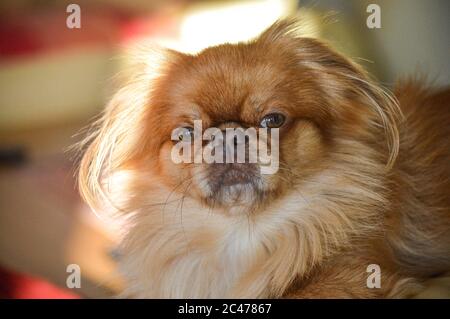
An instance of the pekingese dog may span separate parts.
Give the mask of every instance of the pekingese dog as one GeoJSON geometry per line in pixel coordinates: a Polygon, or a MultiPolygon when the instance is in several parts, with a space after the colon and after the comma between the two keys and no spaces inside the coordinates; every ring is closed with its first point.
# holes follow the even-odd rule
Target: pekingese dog
{"type": "MultiPolygon", "coordinates": [[[[157,64],[144,49],[138,54],[130,80],[115,94],[87,141],[79,172],[80,192],[94,209],[114,209],[116,214],[126,218],[127,228],[122,242],[120,266],[128,283],[121,296],[141,298],[340,298],[408,297],[420,291],[425,280],[450,270],[450,90],[433,90],[414,80],[399,84],[393,97],[371,81],[362,69],[318,40],[297,36],[295,20],[278,21],[256,39],[250,42],[215,46],[193,55],[167,50],[157,64]],[[266,142],[274,169],[269,173],[262,172],[263,162],[249,160],[250,139],[218,139],[223,147],[222,159],[243,143],[245,152],[244,161],[174,161],[174,147],[180,144],[191,152],[191,159],[217,139],[200,136],[209,128],[215,128],[217,134],[233,129],[254,129],[258,139],[266,129],[266,142]],[[193,127],[195,122],[201,122],[201,129],[193,127]],[[276,131],[278,139],[271,140],[276,131]]],[[[218,147],[210,154],[220,154],[218,147]]]]}

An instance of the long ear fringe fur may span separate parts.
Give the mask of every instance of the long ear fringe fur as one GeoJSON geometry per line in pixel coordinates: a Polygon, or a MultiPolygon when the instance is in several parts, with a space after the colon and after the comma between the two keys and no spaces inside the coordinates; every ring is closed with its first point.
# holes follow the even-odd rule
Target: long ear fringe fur
{"type": "Polygon", "coordinates": [[[125,79],[122,87],[114,95],[103,112],[102,116],[98,119],[88,128],[86,137],[75,146],[77,150],[84,153],[79,166],[78,175],[78,183],[80,192],[85,201],[95,210],[103,208],[105,204],[117,208],[108,193],[109,185],[105,181],[120,167],[136,154],[140,152],[145,143],[140,143],[141,133],[144,127],[143,114],[151,107],[150,98],[154,81],[159,77],[164,70],[170,51],[157,48],[153,45],[141,44],[132,48],[127,56],[130,62],[128,67],[118,76],[125,79]]]}

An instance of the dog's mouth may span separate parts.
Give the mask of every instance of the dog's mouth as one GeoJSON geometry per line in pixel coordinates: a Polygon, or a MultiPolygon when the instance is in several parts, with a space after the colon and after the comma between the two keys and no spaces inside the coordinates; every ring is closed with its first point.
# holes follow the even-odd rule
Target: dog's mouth
{"type": "Polygon", "coordinates": [[[228,167],[221,173],[216,182],[217,186],[222,187],[231,186],[241,184],[250,184],[254,183],[257,177],[255,176],[254,172],[246,170],[245,168],[238,168],[228,167]]]}
{"type": "Polygon", "coordinates": [[[208,187],[210,190],[208,197],[209,201],[226,206],[245,205],[252,205],[262,192],[261,185],[261,178],[257,166],[253,164],[243,163],[235,163],[231,164],[212,164],[208,169],[208,187]]]}

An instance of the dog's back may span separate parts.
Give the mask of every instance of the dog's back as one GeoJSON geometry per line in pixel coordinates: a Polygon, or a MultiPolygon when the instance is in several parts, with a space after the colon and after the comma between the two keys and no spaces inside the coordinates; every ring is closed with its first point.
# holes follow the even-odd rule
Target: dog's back
{"type": "Polygon", "coordinates": [[[400,264],[400,270],[415,277],[436,275],[450,270],[450,137],[450,88],[437,91],[430,90],[416,82],[412,81],[399,85],[395,93],[405,118],[400,125],[400,150],[396,166],[393,171],[393,187],[392,200],[393,206],[388,218],[389,229],[388,234],[389,242],[393,249],[396,262],[400,264]]]}

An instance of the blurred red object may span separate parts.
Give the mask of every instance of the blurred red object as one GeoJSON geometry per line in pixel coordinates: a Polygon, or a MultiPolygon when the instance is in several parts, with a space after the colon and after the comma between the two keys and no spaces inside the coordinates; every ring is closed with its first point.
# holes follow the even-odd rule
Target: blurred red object
{"type": "Polygon", "coordinates": [[[68,15],[63,8],[53,9],[44,9],[28,12],[17,12],[0,15],[0,57],[10,57],[21,56],[38,53],[44,51],[52,51],[65,48],[77,47],[81,45],[86,46],[110,46],[116,41],[119,34],[120,25],[129,18],[113,10],[100,10],[96,8],[83,8],[81,18],[81,29],[69,29],[66,25],[66,20],[68,15]]]}
{"type": "Polygon", "coordinates": [[[5,299],[79,299],[80,296],[70,291],[62,289],[44,280],[29,275],[17,273],[0,267],[0,298],[5,299]]]}
{"type": "Polygon", "coordinates": [[[64,7],[36,9],[31,11],[20,12],[0,13],[0,58],[13,58],[60,50],[63,49],[89,46],[115,48],[122,43],[137,37],[158,35],[175,36],[177,31],[174,20],[165,15],[152,14],[140,15],[122,11],[113,7],[101,8],[94,6],[82,6],[81,11],[81,28],[69,29],[66,25],[67,14],[64,7]]]}

